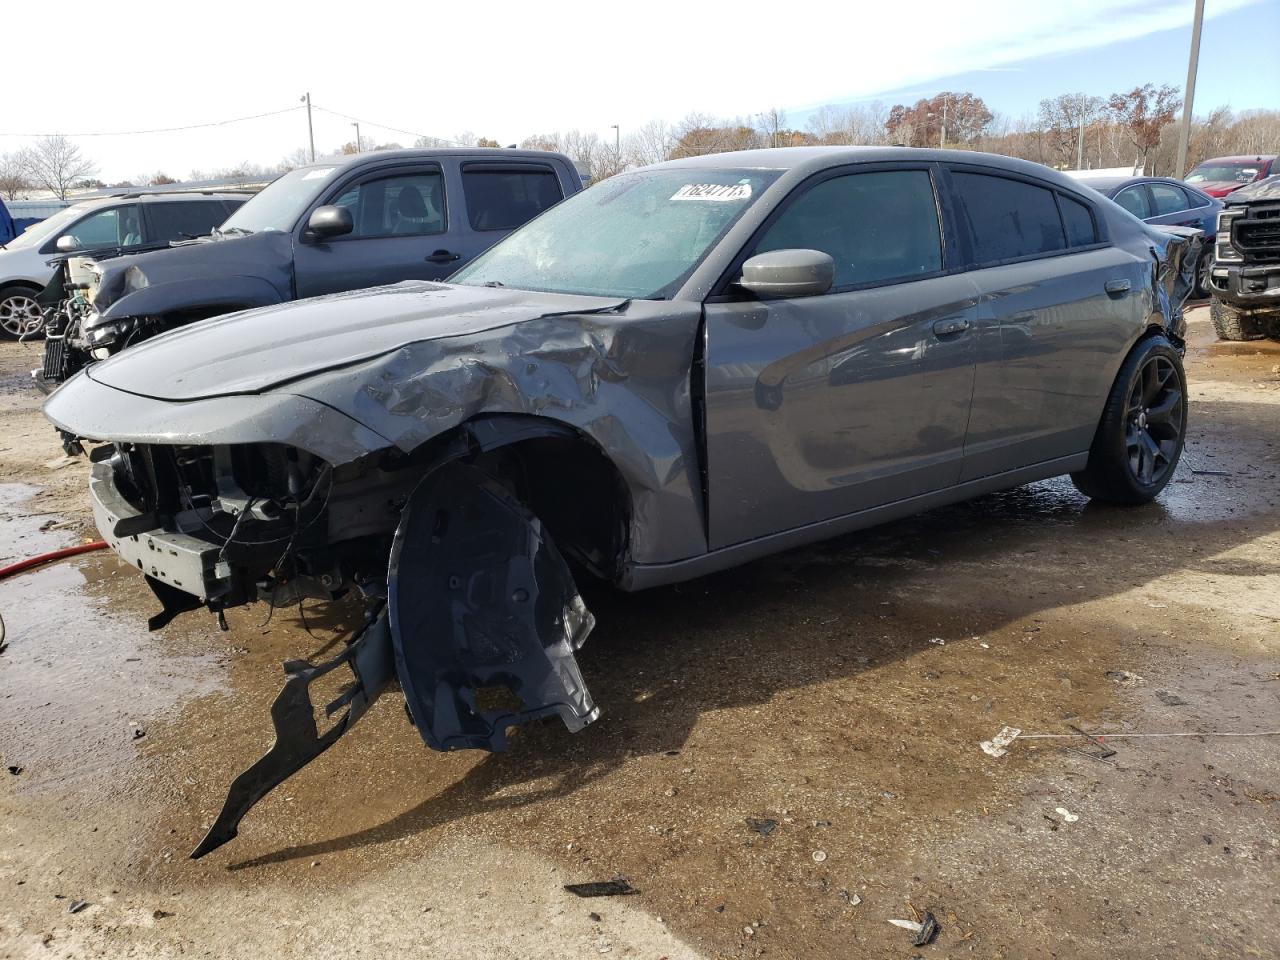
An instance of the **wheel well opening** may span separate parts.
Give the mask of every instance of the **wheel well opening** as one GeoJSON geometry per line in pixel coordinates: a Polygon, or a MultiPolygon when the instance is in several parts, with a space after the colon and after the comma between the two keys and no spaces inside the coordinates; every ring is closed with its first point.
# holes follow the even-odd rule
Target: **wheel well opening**
{"type": "Polygon", "coordinates": [[[482,453],[474,463],[508,487],[545,524],[559,550],[595,577],[612,582],[619,578],[627,555],[631,516],[630,494],[617,468],[602,451],[584,437],[550,436],[523,440],[482,453]]]}

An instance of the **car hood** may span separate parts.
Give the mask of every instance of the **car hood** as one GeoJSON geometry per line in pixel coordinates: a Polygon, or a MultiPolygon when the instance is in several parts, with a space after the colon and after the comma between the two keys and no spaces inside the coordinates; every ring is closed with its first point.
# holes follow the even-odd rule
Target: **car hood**
{"type": "Polygon", "coordinates": [[[394,285],[342,293],[231,314],[177,329],[124,351],[86,371],[92,380],[136,395],[174,401],[189,401],[222,396],[259,393],[306,376],[355,364],[414,343],[472,334],[554,314],[591,313],[614,309],[626,301],[620,299],[410,281],[394,285]]]}
{"type": "Polygon", "coordinates": [[[197,239],[162,249],[114,258],[100,263],[102,278],[94,297],[94,305],[99,312],[106,312],[110,306],[130,293],[150,286],[212,278],[217,279],[244,276],[262,277],[275,282],[282,274],[288,277],[292,262],[292,237],[288,234],[272,231],[248,235],[197,239]]]}
{"type": "Polygon", "coordinates": [[[1234,180],[1226,181],[1202,181],[1188,184],[1191,186],[1215,198],[1221,198],[1241,187],[1240,181],[1234,180]]]}
{"type": "Polygon", "coordinates": [[[1223,201],[1232,205],[1243,204],[1258,201],[1271,201],[1280,200],[1280,174],[1241,187],[1223,201]]]}

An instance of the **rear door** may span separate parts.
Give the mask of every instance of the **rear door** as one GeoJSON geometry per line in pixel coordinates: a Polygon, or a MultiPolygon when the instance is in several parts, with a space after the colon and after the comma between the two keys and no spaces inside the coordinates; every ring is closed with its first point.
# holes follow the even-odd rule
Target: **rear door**
{"type": "Polygon", "coordinates": [[[467,233],[459,237],[458,251],[461,255],[456,267],[461,266],[515,229],[562,200],[565,192],[552,165],[528,161],[511,162],[481,161],[465,161],[460,166],[460,182],[464,199],[467,233]]]}
{"type": "Polygon", "coordinates": [[[1107,243],[1103,219],[1086,199],[1034,179],[986,167],[950,165],[950,183],[968,227],[965,238],[972,279],[980,290],[976,379],[964,455],[963,480],[972,480],[1088,451],[1112,380],[1129,341],[1142,326],[1141,290],[1144,265],[1133,256],[1107,243]]]}
{"type": "Polygon", "coordinates": [[[451,209],[443,171],[439,163],[419,163],[367,170],[331,188],[320,203],[346,207],[352,214],[354,230],[348,235],[318,241],[306,234],[304,223],[295,242],[295,280],[298,298],[412,280],[440,280],[457,268],[459,237],[465,232],[451,209]]]}
{"type": "Polygon", "coordinates": [[[830,254],[836,264],[835,286],[824,296],[764,301],[731,289],[705,306],[705,385],[710,546],[714,549],[943,488],[958,480],[974,375],[975,287],[957,268],[957,258],[935,188],[936,167],[922,163],[859,166],[826,172],[800,185],[763,225],[729,272],[733,280],[741,276],[741,262],[757,253],[786,248],[812,248],[830,254]]]}

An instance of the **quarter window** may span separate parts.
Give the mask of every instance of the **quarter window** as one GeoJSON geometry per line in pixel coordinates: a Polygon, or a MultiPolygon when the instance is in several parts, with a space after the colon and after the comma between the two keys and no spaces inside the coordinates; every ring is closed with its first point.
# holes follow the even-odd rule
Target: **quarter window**
{"type": "Polygon", "coordinates": [[[1163,216],[1173,214],[1188,209],[1187,195],[1178,187],[1171,185],[1155,183],[1150,183],[1152,201],[1154,205],[1154,216],[1163,216]]]}
{"type": "Polygon", "coordinates": [[[918,277],[942,270],[941,235],[931,177],[926,170],[903,170],[844,175],[820,182],[791,203],[768,229],[755,248],[755,253],[794,248],[815,249],[831,255],[835,265],[834,289],[918,277]]]}
{"type": "Polygon", "coordinates": [[[1066,247],[1066,237],[1052,190],[1008,178],[963,172],[952,175],[956,190],[967,212],[972,234],[974,263],[980,266],[1060,251],[1066,247]]]}
{"type": "Polygon", "coordinates": [[[462,178],[470,225],[475,231],[508,230],[522,225],[563,198],[563,193],[554,171],[545,167],[505,167],[497,165],[470,164],[463,167],[462,178]]]}
{"type": "Polygon", "coordinates": [[[351,210],[354,226],[350,238],[430,235],[444,232],[446,223],[443,178],[438,171],[391,175],[365,181],[349,188],[330,202],[351,210]]]}
{"type": "Polygon", "coordinates": [[[1072,247],[1087,246],[1098,242],[1095,221],[1088,206],[1065,195],[1059,194],[1059,206],[1066,232],[1068,245],[1072,247]]]}

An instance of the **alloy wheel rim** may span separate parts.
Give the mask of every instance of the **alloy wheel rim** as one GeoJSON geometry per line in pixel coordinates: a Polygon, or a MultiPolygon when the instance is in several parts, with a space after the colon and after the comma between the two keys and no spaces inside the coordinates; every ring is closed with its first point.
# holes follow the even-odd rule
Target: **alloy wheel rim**
{"type": "Polygon", "coordinates": [[[20,294],[14,294],[0,300],[0,327],[12,335],[21,336],[34,332],[42,321],[42,313],[34,298],[20,294]]]}
{"type": "Polygon", "coordinates": [[[1149,359],[1142,367],[1130,393],[1125,420],[1126,427],[1125,440],[1128,463],[1132,476],[1143,486],[1152,486],[1164,480],[1176,461],[1180,445],[1183,426],[1182,416],[1184,399],[1181,381],[1174,363],[1166,357],[1158,356],[1149,359]]]}

